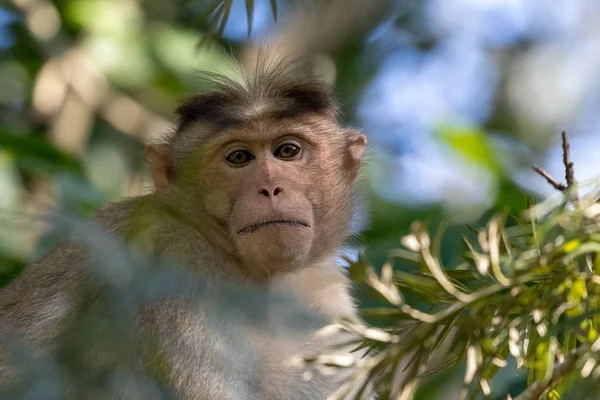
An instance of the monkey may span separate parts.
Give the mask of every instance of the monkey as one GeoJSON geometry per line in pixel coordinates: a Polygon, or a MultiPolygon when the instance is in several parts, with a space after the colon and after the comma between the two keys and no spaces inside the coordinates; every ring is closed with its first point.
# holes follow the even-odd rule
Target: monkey
{"type": "MultiPolygon", "coordinates": [[[[171,295],[140,308],[135,324],[146,344],[124,350],[130,363],[144,372],[150,368],[146,353],[155,348],[160,356],[164,388],[177,399],[192,400],[250,399],[255,400],[291,400],[326,399],[341,383],[330,376],[313,376],[312,380],[286,363],[293,355],[318,349],[322,344],[313,334],[317,327],[346,317],[357,318],[357,308],[350,292],[350,282],[336,260],[338,252],[351,233],[356,190],[366,138],[360,131],[342,126],[333,87],[304,66],[303,60],[282,57],[275,59],[262,52],[253,71],[234,77],[208,73],[203,79],[208,89],[183,101],[176,110],[177,126],[160,140],[146,146],[154,188],[153,192],[115,202],[98,211],[94,219],[105,231],[108,238],[129,241],[152,259],[172,260],[183,266],[191,281],[201,283],[204,290],[199,298],[171,295]],[[266,317],[255,323],[249,320],[246,300],[233,301],[233,313],[220,314],[220,301],[245,288],[253,288],[262,300],[256,305],[266,317]],[[272,300],[281,293],[315,320],[285,328],[291,317],[281,300],[272,300]]],[[[15,333],[37,356],[48,354],[60,341],[71,340],[74,318],[95,303],[98,290],[86,267],[91,259],[82,245],[67,240],[26,268],[19,276],[0,290],[0,383],[18,376],[8,354],[9,332],[15,333]]],[[[149,398],[105,393],[92,398],[149,398]]],[[[104,255],[113,251],[108,243],[104,255]]]]}

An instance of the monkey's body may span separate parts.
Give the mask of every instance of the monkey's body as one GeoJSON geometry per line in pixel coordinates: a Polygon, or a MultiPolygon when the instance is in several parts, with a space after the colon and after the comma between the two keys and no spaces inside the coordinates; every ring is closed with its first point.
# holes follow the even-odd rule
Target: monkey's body
{"type": "MultiPolygon", "coordinates": [[[[218,275],[226,276],[219,260],[211,259],[209,245],[200,237],[187,230],[159,250],[164,253],[181,254],[180,247],[197,249],[194,253],[187,253],[185,262],[190,270],[211,271],[204,277],[200,271],[198,277],[214,282],[200,300],[170,299],[153,308],[140,319],[139,328],[158,342],[169,370],[167,386],[181,399],[292,400],[325,399],[339,383],[318,376],[307,382],[301,378],[302,370],[285,367],[285,363],[290,357],[315,349],[318,345],[312,335],[322,324],[332,322],[341,317],[354,315],[354,305],[347,291],[348,282],[332,257],[303,270],[284,273],[262,286],[264,297],[249,300],[261,302],[260,312],[256,313],[256,304],[248,303],[248,296],[232,301],[225,313],[217,301],[233,290],[221,287],[218,275]],[[299,325],[297,318],[305,315],[305,309],[314,320],[304,319],[299,325]],[[287,294],[289,302],[281,303],[281,294],[287,294]],[[271,304],[269,293],[274,293],[271,304]]],[[[94,292],[84,269],[85,257],[77,246],[67,244],[60,246],[26,269],[10,286],[0,289],[0,326],[16,330],[25,343],[40,354],[51,351],[54,343],[63,339],[77,308],[89,301],[94,292]]],[[[114,235],[123,235],[138,206],[139,198],[110,205],[99,213],[98,221],[114,235]]],[[[163,239],[161,231],[168,230],[171,237],[174,232],[169,216],[154,217],[154,226],[146,226],[146,234],[163,239]]],[[[6,365],[0,354],[0,383],[6,365]]],[[[131,349],[133,356],[138,356],[144,349],[131,349]]]]}
{"type": "MultiPolygon", "coordinates": [[[[355,318],[355,308],[348,291],[348,281],[335,262],[336,252],[349,234],[355,180],[366,139],[361,134],[338,127],[335,117],[335,105],[328,88],[311,77],[295,76],[295,70],[285,63],[260,68],[246,86],[220,79],[216,91],[196,97],[180,108],[180,126],[165,145],[148,147],[157,192],[113,204],[98,213],[98,220],[112,235],[133,240],[154,257],[172,260],[186,267],[204,288],[200,297],[171,296],[141,310],[137,325],[144,339],[142,346],[123,350],[131,367],[162,373],[169,391],[184,400],[323,400],[341,384],[332,377],[314,374],[311,380],[303,379],[303,371],[285,364],[289,357],[320,348],[325,344],[313,334],[316,329],[343,317],[355,318]],[[261,297],[258,306],[242,296],[230,296],[238,288],[251,288],[261,297]],[[144,348],[149,338],[154,348],[144,348]],[[223,313],[223,299],[230,307],[223,313]],[[156,348],[161,362],[156,361],[156,348]]],[[[7,287],[0,289],[0,382],[9,375],[8,363],[2,353],[2,326],[17,331],[31,348],[44,352],[61,340],[68,340],[73,318],[94,302],[95,284],[85,269],[86,259],[81,247],[65,243],[28,268],[7,287]]]]}

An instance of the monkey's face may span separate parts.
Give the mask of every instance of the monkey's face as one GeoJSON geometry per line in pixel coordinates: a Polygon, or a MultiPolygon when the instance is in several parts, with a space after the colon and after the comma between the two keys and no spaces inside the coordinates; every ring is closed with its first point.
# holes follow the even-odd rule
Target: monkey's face
{"type": "Polygon", "coordinates": [[[352,189],[364,141],[363,135],[350,135],[332,122],[316,119],[295,119],[290,121],[259,119],[242,127],[229,128],[209,138],[200,146],[196,198],[206,215],[225,231],[238,256],[248,268],[272,272],[276,269],[294,268],[337,248],[346,237],[351,214],[352,189]]]}

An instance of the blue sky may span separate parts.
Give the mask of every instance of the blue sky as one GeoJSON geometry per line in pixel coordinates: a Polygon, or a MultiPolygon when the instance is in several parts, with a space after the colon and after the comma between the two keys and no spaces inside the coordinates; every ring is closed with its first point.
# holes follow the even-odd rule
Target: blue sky
{"type": "Polygon", "coordinates": [[[13,42],[13,39],[10,34],[7,28],[9,24],[15,21],[15,17],[11,12],[10,14],[6,8],[0,7],[0,49],[6,48],[11,46],[13,42]]]}

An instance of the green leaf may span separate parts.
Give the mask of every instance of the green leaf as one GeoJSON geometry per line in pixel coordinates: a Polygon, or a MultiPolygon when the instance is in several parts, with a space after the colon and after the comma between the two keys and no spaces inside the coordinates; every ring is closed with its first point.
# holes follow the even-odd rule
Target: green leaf
{"type": "Polygon", "coordinates": [[[595,253],[600,252],[600,243],[589,242],[580,245],[575,248],[571,248],[568,254],[563,260],[564,263],[568,263],[577,258],[583,255],[591,253],[595,253]]]}
{"type": "Polygon", "coordinates": [[[46,169],[55,170],[65,170],[79,174],[83,174],[83,168],[79,160],[61,150],[51,143],[45,137],[34,135],[16,135],[6,132],[0,132],[0,149],[4,150],[15,157],[20,166],[29,168],[33,170],[38,169],[39,171],[48,172],[46,169]]]}
{"type": "Polygon", "coordinates": [[[368,308],[360,309],[360,313],[365,316],[378,317],[393,317],[398,320],[411,319],[408,315],[397,308],[381,307],[372,307],[368,308]]]}
{"type": "Polygon", "coordinates": [[[343,257],[349,262],[349,266],[347,269],[352,280],[356,282],[365,282],[367,274],[366,273],[366,269],[370,266],[363,254],[359,254],[359,255],[356,261],[352,261],[351,259],[343,257]]]}
{"type": "Polygon", "coordinates": [[[278,15],[278,7],[277,0],[270,0],[271,8],[274,21],[277,21],[278,15]]]}
{"type": "Polygon", "coordinates": [[[442,125],[439,129],[439,134],[442,140],[461,155],[466,160],[476,164],[478,166],[486,169],[498,176],[501,171],[501,164],[496,156],[496,152],[485,136],[484,132],[475,128],[457,128],[446,125],[442,125]]]}
{"type": "Polygon", "coordinates": [[[209,17],[217,8],[223,4],[224,0],[215,0],[198,15],[198,20],[203,20],[209,17]]]}
{"type": "Polygon", "coordinates": [[[7,255],[1,252],[0,253],[0,288],[5,285],[11,282],[14,278],[18,276],[25,267],[25,262],[12,256],[7,255]]]}
{"type": "Polygon", "coordinates": [[[404,207],[382,198],[373,193],[369,193],[367,200],[370,209],[372,210],[369,216],[370,224],[367,230],[361,232],[361,239],[363,243],[372,244],[370,243],[378,244],[388,240],[393,240],[397,243],[398,238],[408,232],[408,228],[413,221],[418,220],[429,220],[436,223],[442,220],[443,212],[442,208],[414,208],[404,207]]]}
{"type": "Polygon", "coordinates": [[[444,369],[457,365],[463,358],[462,354],[455,354],[444,359],[441,363],[434,367],[419,375],[422,378],[430,376],[444,369]]]}
{"type": "Polygon", "coordinates": [[[218,27],[217,34],[218,36],[222,36],[226,27],[230,14],[232,6],[232,0],[224,0],[222,7],[222,14],[219,29],[218,27]]]}
{"type": "Polygon", "coordinates": [[[447,323],[439,334],[435,342],[431,348],[430,352],[433,353],[446,339],[459,318],[459,314],[458,313],[447,323]]]}
{"type": "Polygon", "coordinates": [[[254,0],[246,0],[245,2],[246,6],[247,18],[248,37],[252,36],[251,35],[253,23],[254,13],[254,0]]]}
{"type": "Polygon", "coordinates": [[[435,300],[446,294],[444,290],[437,280],[430,276],[413,274],[402,271],[394,271],[394,284],[395,284],[402,289],[413,293],[426,295],[431,300],[435,300]]]}
{"type": "Polygon", "coordinates": [[[209,22],[209,25],[207,29],[207,34],[203,36],[199,43],[199,47],[208,43],[213,39],[215,34],[219,31],[219,24],[221,23],[223,16],[225,12],[226,1],[220,0],[214,3],[217,8],[213,16],[209,22]]]}

